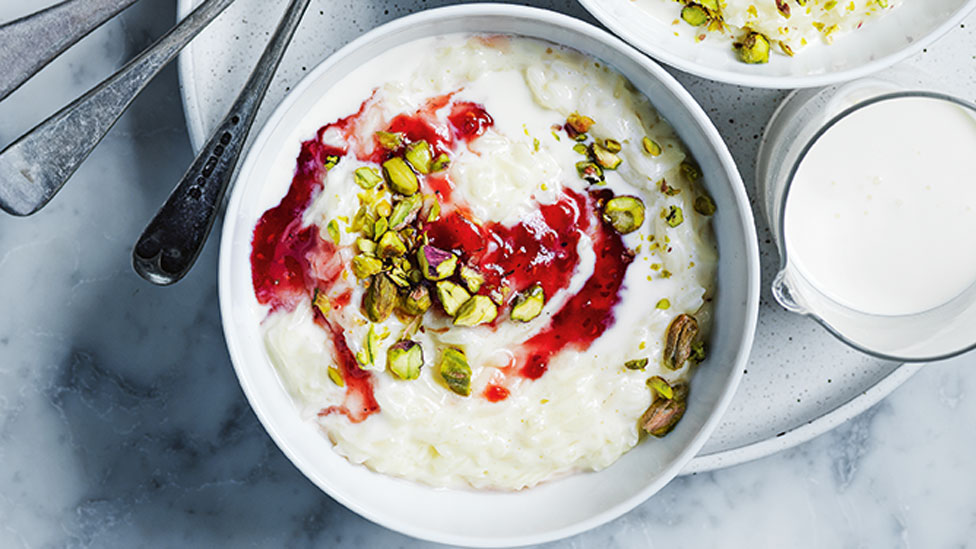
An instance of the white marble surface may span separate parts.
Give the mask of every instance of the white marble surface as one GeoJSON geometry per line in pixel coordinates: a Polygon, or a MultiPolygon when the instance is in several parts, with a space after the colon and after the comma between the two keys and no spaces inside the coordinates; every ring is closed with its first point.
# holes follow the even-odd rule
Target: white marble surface
{"type": "MultiPolygon", "coordinates": [[[[29,219],[0,218],[0,490],[0,547],[185,547],[234,546],[371,548],[427,546],[367,522],[322,494],[289,463],[260,427],[238,387],[223,344],[216,307],[214,240],[184,283],[164,290],[147,285],[130,270],[130,245],[191,158],[174,71],[169,69],[149,88],[61,194],[41,213],[29,219]]],[[[830,433],[782,454],[716,472],[682,477],[633,512],[601,528],[546,547],[965,547],[976,542],[976,358],[967,357],[927,367],[880,405],[830,433]]],[[[170,0],[145,0],[99,31],[0,106],[0,147],[111,72],[169,26],[175,13],[170,0]]],[[[742,93],[735,87],[692,88],[706,107],[742,93]]],[[[0,21],[50,2],[4,0],[0,5],[0,21]]],[[[709,111],[724,132],[732,132],[725,119],[750,117],[748,101],[736,112],[709,111]]],[[[959,80],[970,100],[976,98],[971,68],[959,80]]],[[[973,61],[976,51],[940,50],[938,44],[931,50],[973,61]]]]}

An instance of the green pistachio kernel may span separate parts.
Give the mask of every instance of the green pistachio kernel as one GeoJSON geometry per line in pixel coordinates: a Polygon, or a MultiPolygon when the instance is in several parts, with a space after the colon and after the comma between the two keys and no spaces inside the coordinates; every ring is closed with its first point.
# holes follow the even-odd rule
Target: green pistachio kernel
{"type": "Polygon", "coordinates": [[[340,156],[336,155],[326,155],[323,166],[326,170],[330,170],[338,164],[340,160],[340,156]]]}
{"type": "Polygon", "coordinates": [[[696,27],[701,26],[708,22],[709,18],[709,14],[705,8],[697,4],[691,3],[684,7],[681,12],[681,18],[690,25],[696,27]]]}
{"type": "Polygon", "coordinates": [[[697,341],[691,344],[691,353],[690,358],[694,360],[699,363],[705,360],[706,356],[704,341],[697,341]]]}
{"type": "Polygon", "coordinates": [[[431,307],[432,302],[428,288],[423,285],[417,285],[403,296],[400,302],[400,308],[404,313],[414,316],[424,314],[431,307]]]}
{"type": "Polygon", "coordinates": [[[383,271],[384,267],[383,262],[377,258],[364,255],[356,255],[351,262],[351,267],[354,274],[358,279],[366,279],[383,271]]]}
{"type": "Polygon", "coordinates": [[[381,217],[388,217],[392,214],[392,209],[389,202],[384,200],[375,205],[375,210],[376,214],[381,217]]]}
{"type": "Polygon", "coordinates": [[[425,245],[418,248],[417,257],[420,269],[426,279],[434,281],[442,280],[453,275],[457,267],[458,259],[453,253],[440,249],[430,245],[425,245]]]}
{"type": "Polygon", "coordinates": [[[383,259],[402,256],[407,252],[406,246],[396,232],[392,231],[387,231],[380,239],[377,246],[377,255],[383,259]]]}
{"type": "Polygon", "coordinates": [[[580,154],[587,155],[589,154],[589,149],[585,144],[581,143],[574,144],[572,150],[580,154]]]}
{"type": "Polygon", "coordinates": [[[356,241],[356,248],[362,253],[368,256],[375,256],[377,245],[373,240],[366,238],[358,238],[356,241]]]}
{"type": "Polygon", "coordinates": [[[698,181],[701,177],[701,172],[697,165],[692,162],[688,161],[683,161],[680,165],[681,172],[688,180],[693,181],[698,181]]]}
{"type": "Polygon", "coordinates": [[[331,303],[328,297],[322,292],[316,288],[313,294],[312,304],[324,317],[331,309],[331,303]]]}
{"type": "Polygon", "coordinates": [[[706,216],[711,216],[715,214],[717,208],[713,200],[710,196],[704,194],[697,197],[694,203],[694,210],[700,214],[706,216]]]}
{"type": "Polygon", "coordinates": [[[642,358],[628,361],[624,364],[626,368],[632,370],[644,370],[649,362],[649,358],[642,358]]]}
{"type": "Polygon", "coordinates": [[[431,167],[431,172],[437,172],[441,171],[445,169],[449,166],[450,162],[449,156],[445,153],[442,153],[433,160],[431,167]]]}
{"type": "Polygon", "coordinates": [[[327,370],[328,376],[332,382],[336,385],[340,387],[345,387],[345,383],[343,375],[337,367],[330,365],[327,370]]]}
{"type": "Polygon", "coordinates": [[[622,234],[627,234],[636,231],[643,224],[645,215],[645,208],[643,203],[639,198],[632,196],[619,196],[607,201],[604,207],[603,217],[616,231],[622,234]]]}
{"type": "Polygon", "coordinates": [[[717,13],[720,11],[718,0],[698,0],[698,3],[712,12],[717,13]]]}
{"type": "Polygon", "coordinates": [[[432,149],[426,141],[421,140],[410,144],[406,147],[405,154],[406,161],[420,174],[427,174],[431,172],[432,162],[432,149]]]}
{"type": "Polygon", "coordinates": [[[619,153],[622,149],[622,145],[619,141],[612,139],[604,139],[604,143],[603,145],[605,149],[612,153],[619,153]]]}
{"type": "Polygon", "coordinates": [[[363,297],[363,308],[366,315],[372,322],[382,322],[388,318],[392,312],[398,300],[398,292],[396,284],[383,272],[373,276],[370,284],[363,297]]]}
{"type": "Polygon", "coordinates": [[[678,227],[684,221],[682,208],[672,205],[667,209],[662,210],[661,216],[667,223],[672,228],[678,227]]]}
{"type": "Polygon", "coordinates": [[[354,180],[362,189],[371,189],[383,181],[383,179],[375,168],[369,167],[359,167],[354,172],[354,180]]]}
{"type": "Polygon", "coordinates": [[[417,192],[419,185],[418,180],[416,175],[404,159],[399,157],[395,157],[387,160],[382,164],[383,173],[392,190],[400,194],[409,196],[417,192]]]}
{"type": "Polygon", "coordinates": [[[395,150],[401,146],[403,142],[403,133],[393,133],[380,131],[375,133],[375,137],[377,141],[384,149],[391,150],[395,150]]]}
{"type": "Polygon", "coordinates": [[[544,290],[540,284],[536,283],[528,289],[520,294],[514,299],[510,314],[512,320],[523,322],[529,322],[540,315],[545,305],[545,294],[544,290]]]}
{"type": "Polygon", "coordinates": [[[444,280],[436,283],[436,289],[438,298],[444,310],[449,316],[454,317],[463,304],[468,301],[471,297],[470,293],[461,286],[450,281],[444,280]]]}
{"type": "Polygon", "coordinates": [[[604,180],[604,176],[602,168],[597,163],[590,161],[582,161],[575,164],[579,177],[585,180],[591,184],[601,184],[604,180]]]}
{"type": "Polygon", "coordinates": [[[418,378],[424,361],[423,350],[419,343],[409,340],[402,340],[389,347],[387,354],[387,366],[397,377],[403,380],[412,380],[418,378]]]}
{"type": "Polygon", "coordinates": [[[470,386],[472,371],[468,364],[465,353],[461,350],[453,347],[449,347],[443,351],[439,367],[439,371],[441,376],[450,390],[459,395],[464,396],[469,396],[471,391],[470,386]]]}
{"type": "Polygon", "coordinates": [[[414,194],[396,203],[389,217],[389,225],[392,230],[399,230],[404,228],[415,219],[423,204],[423,196],[414,194]]]}
{"type": "Polygon", "coordinates": [[[734,43],[733,47],[740,61],[749,64],[763,64],[769,61],[770,44],[768,39],[765,35],[750,30],[741,42],[734,43]]]}
{"type": "Polygon", "coordinates": [[[460,276],[468,290],[472,293],[477,293],[483,284],[485,280],[484,276],[476,269],[467,265],[462,264],[460,268],[460,276]]]}
{"type": "Polygon", "coordinates": [[[429,223],[435,221],[439,218],[441,209],[439,201],[436,194],[424,195],[423,205],[420,211],[419,218],[429,223]]]}
{"type": "Polygon", "coordinates": [[[331,220],[327,225],[327,230],[328,234],[331,239],[335,244],[339,244],[341,235],[338,223],[336,220],[331,220]]]}
{"type": "Polygon", "coordinates": [[[617,169],[622,162],[622,159],[617,155],[598,143],[593,143],[590,148],[591,153],[594,160],[601,168],[606,169],[613,170],[617,169]]]}
{"type": "Polygon", "coordinates": [[[639,420],[639,424],[642,429],[653,436],[660,438],[668,434],[679,422],[685,412],[688,393],[688,386],[684,383],[678,383],[671,387],[673,395],[670,399],[661,398],[655,399],[639,420]]]}
{"type": "Polygon", "coordinates": [[[386,217],[381,217],[376,220],[373,226],[373,238],[378,241],[388,230],[388,221],[386,217]]]}
{"type": "Polygon", "coordinates": [[[366,369],[372,366],[375,366],[379,358],[379,348],[380,338],[376,333],[373,325],[370,323],[366,336],[363,341],[363,345],[359,352],[356,353],[355,358],[358,364],[361,369],[366,369]]]}
{"type": "Polygon", "coordinates": [[[664,298],[657,302],[656,307],[657,309],[666,310],[670,308],[671,304],[669,300],[670,299],[664,298]]]}
{"type": "Polygon", "coordinates": [[[475,326],[480,324],[492,322],[497,316],[497,307],[488,296],[480,295],[475,295],[469,299],[462,305],[458,308],[454,321],[454,325],[459,326],[475,326]]]}
{"type": "Polygon", "coordinates": [[[662,149],[658,143],[648,137],[644,137],[642,140],[642,146],[645,153],[653,157],[657,157],[662,153],[662,149]]]}
{"type": "Polygon", "coordinates": [[[647,385],[663,398],[669,400],[674,397],[674,391],[671,385],[663,378],[659,376],[653,376],[647,380],[647,385]]]}

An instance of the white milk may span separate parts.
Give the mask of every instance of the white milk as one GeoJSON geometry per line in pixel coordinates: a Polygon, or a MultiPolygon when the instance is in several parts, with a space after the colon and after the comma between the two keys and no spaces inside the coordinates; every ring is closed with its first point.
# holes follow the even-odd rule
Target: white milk
{"type": "Polygon", "coordinates": [[[881,101],[854,112],[827,131],[813,146],[800,165],[787,199],[784,228],[789,259],[803,276],[828,297],[852,309],[876,315],[907,315],[926,311],[949,302],[976,282],[976,176],[971,165],[976,153],[976,120],[971,112],[949,101],[920,97],[905,97],[881,101]]]}

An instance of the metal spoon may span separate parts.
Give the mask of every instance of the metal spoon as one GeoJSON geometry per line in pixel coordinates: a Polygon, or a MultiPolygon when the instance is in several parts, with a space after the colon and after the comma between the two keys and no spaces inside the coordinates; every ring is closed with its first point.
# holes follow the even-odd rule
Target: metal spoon
{"type": "Polygon", "coordinates": [[[274,35],[233,106],[214,132],[200,154],[139,239],[133,250],[133,267],[142,277],[155,284],[166,285],[179,281],[191,268],[203,247],[211,230],[223,198],[228,188],[243,147],[262,101],[284,53],[308,5],[310,0],[292,0],[274,35]]]}
{"type": "Polygon", "coordinates": [[[207,0],[169,32],[108,79],[36,127],[0,153],[0,208],[11,214],[25,216],[36,212],[50,200],[87,157],[149,81],[194,37],[235,0],[207,0]]]}
{"type": "Polygon", "coordinates": [[[55,58],[82,38],[137,0],[68,0],[0,26],[0,43],[3,47],[0,51],[0,102],[55,58]]]}

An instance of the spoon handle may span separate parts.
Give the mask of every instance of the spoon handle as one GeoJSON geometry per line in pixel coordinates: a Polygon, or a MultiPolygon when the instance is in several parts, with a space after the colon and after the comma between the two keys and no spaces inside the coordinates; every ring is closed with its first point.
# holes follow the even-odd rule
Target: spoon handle
{"type": "Polygon", "coordinates": [[[0,101],[5,98],[55,58],[82,38],[137,0],[68,0],[0,26],[0,44],[4,44],[0,51],[0,101]]]}
{"type": "Polygon", "coordinates": [[[213,133],[199,155],[139,239],[133,250],[133,267],[141,276],[153,284],[166,285],[179,281],[191,268],[205,244],[233,175],[245,142],[270,83],[308,5],[311,0],[292,0],[275,33],[240,94],[226,116],[213,133]]]}
{"type": "Polygon", "coordinates": [[[60,189],[106,134],[138,94],[159,71],[194,37],[235,0],[207,0],[152,46],[146,49],[119,71],[72,103],[34,128],[0,153],[0,208],[11,214],[25,216],[34,213],[46,204],[60,189]]]}

